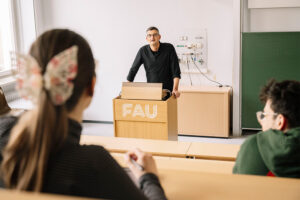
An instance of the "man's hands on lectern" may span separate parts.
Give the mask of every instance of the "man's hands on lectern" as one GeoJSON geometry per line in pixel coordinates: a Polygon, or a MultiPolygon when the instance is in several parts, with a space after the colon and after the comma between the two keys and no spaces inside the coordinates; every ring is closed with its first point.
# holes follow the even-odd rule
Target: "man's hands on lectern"
{"type": "Polygon", "coordinates": [[[177,90],[173,90],[172,92],[172,96],[173,94],[175,98],[179,98],[180,96],[180,92],[177,90]]]}

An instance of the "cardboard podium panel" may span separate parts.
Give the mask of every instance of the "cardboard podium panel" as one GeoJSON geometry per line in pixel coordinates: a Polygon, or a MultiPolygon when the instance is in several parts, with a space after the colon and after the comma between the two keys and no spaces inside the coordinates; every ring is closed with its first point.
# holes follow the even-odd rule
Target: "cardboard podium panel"
{"type": "Polygon", "coordinates": [[[150,139],[173,140],[177,140],[178,135],[177,120],[177,100],[173,97],[171,97],[165,101],[147,100],[137,100],[121,99],[119,95],[119,97],[113,99],[114,119],[114,123],[115,137],[124,137],[141,138],[150,139]]]}
{"type": "Polygon", "coordinates": [[[161,100],[162,98],[162,83],[154,83],[134,82],[123,82],[122,85],[122,89],[121,98],[124,99],[134,99],[153,100],[161,100]]]}

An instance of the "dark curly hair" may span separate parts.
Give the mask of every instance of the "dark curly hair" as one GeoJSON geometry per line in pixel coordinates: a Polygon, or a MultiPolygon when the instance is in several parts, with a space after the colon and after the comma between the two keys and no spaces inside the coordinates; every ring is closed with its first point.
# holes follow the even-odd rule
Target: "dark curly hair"
{"type": "Polygon", "coordinates": [[[288,128],[292,128],[300,126],[300,83],[299,81],[291,80],[286,80],[281,82],[277,82],[274,78],[268,81],[268,82],[262,89],[260,93],[260,99],[264,104],[268,100],[272,101],[271,102],[271,109],[275,112],[281,114],[285,117],[287,118],[288,128]]]}

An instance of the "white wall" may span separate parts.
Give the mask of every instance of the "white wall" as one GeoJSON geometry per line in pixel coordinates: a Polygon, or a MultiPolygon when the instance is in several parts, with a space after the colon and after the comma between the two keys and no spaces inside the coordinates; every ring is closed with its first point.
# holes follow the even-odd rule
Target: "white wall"
{"type": "MultiPolygon", "coordinates": [[[[233,58],[234,52],[233,0],[154,0],[150,1],[142,0],[113,0],[109,1],[105,0],[54,0],[48,1],[36,0],[37,27],[38,33],[51,28],[69,28],[78,32],[84,36],[89,42],[92,47],[95,58],[99,60],[99,68],[97,72],[97,83],[95,97],[90,107],[85,114],[85,119],[91,120],[112,121],[113,117],[112,108],[112,99],[120,93],[121,86],[121,82],[126,80],[127,74],[138,50],[142,45],[146,44],[145,37],[145,29],[151,25],[155,25],[160,29],[162,37],[161,42],[177,42],[177,32],[182,32],[182,30],[193,31],[200,29],[207,28],[208,37],[208,67],[212,75],[216,76],[217,81],[227,84],[232,85],[233,58]]],[[[145,73],[142,66],[135,80],[138,81],[145,81],[145,73]]]]}
{"type": "Polygon", "coordinates": [[[300,31],[300,0],[243,0],[244,5],[243,14],[243,32],[273,32],[300,31]]]}
{"type": "Polygon", "coordinates": [[[279,8],[296,7],[300,7],[300,1],[298,0],[249,0],[248,7],[251,8],[279,8]]]}
{"type": "Polygon", "coordinates": [[[272,8],[270,9],[251,9],[250,12],[250,31],[253,32],[265,32],[280,31],[278,32],[285,31],[300,31],[300,8],[272,8]]]}

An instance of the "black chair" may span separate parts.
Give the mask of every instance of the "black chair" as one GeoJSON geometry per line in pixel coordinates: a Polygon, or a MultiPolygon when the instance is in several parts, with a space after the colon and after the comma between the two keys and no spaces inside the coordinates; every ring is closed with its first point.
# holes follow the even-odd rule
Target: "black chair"
{"type": "Polygon", "coordinates": [[[0,115],[7,113],[10,111],[11,111],[11,109],[8,104],[5,97],[4,93],[1,87],[0,88],[0,115]]]}

